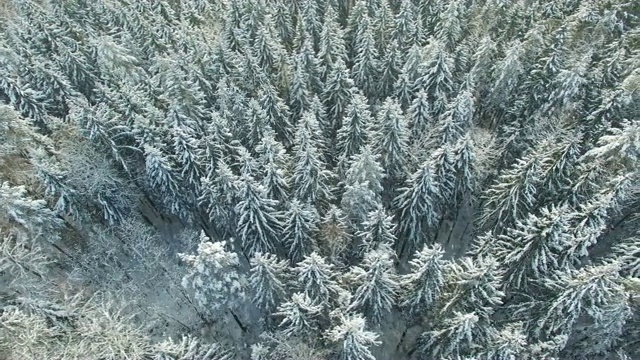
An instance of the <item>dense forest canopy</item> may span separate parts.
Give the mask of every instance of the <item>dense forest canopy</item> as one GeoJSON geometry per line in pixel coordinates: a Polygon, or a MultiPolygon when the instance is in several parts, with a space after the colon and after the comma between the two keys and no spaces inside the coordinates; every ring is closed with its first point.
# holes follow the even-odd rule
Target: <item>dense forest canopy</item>
{"type": "Polygon", "coordinates": [[[0,49],[0,359],[294,360],[453,359],[501,360],[530,359],[640,359],[640,2],[617,0],[146,0],[7,0],[2,5],[0,49]]]}

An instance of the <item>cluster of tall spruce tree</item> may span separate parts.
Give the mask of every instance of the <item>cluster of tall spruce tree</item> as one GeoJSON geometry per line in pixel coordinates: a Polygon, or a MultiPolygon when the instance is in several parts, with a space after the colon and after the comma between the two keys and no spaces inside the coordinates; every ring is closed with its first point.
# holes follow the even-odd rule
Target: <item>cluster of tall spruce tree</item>
{"type": "Polygon", "coordinates": [[[453,359],[501,360],[530,359],[638,359],[640,348],[640,4],[629,0],[8,0],[0,18],[0,202],[0,359],[294,360],[453,359]]]}

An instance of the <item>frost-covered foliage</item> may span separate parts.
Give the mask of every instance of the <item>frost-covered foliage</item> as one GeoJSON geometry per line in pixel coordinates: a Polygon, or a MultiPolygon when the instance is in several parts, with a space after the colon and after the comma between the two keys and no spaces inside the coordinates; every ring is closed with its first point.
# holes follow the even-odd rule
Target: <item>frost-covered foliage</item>
{"type": "Polygon", "coordinates": [[[361,266],[356,266],[351,269],[349,273],[345,275],[354,288],[353,295],[349,309],[354,310],[359,310],[371,318],[374,323],[379,323],[385,314],[389,312],[394,304],[399,287],[398,281],[393,264],[391,249],[383,247],[376,250],[371,251],[365,255],[361,266]]]}
{"type": "Polygon", "coordinates": [[[334,266],[326,261],[325,259],[315,252],[313,252],[296,265],[293,269],[296,276],[296,286],[316,304],[325,307],[336,303],[339,299],[343,291],[340,287],[337,280],[338,276],[334,266]]]}
{"type": "Polygon", "coordinates": [[[370,347],[378,345],[381,343],[378,339],[379,335],[374,332],[369,331],[365,329],[365,320],[360,313],[355,314],[339,315],[339,323],[333,328],[328,331],[327,335],[330,340],[338,343],[339,353],[340,359],[345,360],[371,360],[375,359],[371,352],[370,347]]]}
{"type": "Polygon", "coordinates": [[[271,311],[279,301],[283,299],[286,293],[286,274],[287,266],[286,261],[280,261],[275,255],[267,253],[265,254],[259,253],[255,253],[250,262],[251,266],[251,274],[249,281],[251,287],[254,293],[253,301],[259,306],[271,311]]]}
{"type": "Polygon", "coordinates": [[[417,358],[468,359],[640,359],[638,315],[640,138],[639,8],[634,1],[571,1],[263,0],[219,1],[15,0],[0,5],[0,316],[12,325],[0,326],[0,358],[153,359],[394,359],[417,358]],[[111,292],[133,305],[115,317],[106,309],[100,321],[81,315],[72,319],[59,306],[77,304],[73,293],[111,292]],[[155,345],[140,337],[171,339],[155,345]],[[87,340],[80,339],[74,331],[86,327],[87,340]],[[375,328],[376,335],[365,330],[364,319],[375,328]]]}
{"type": "Polygon", "coordinates": [[[292,295],[290,300],[282,303],[278,308],[274,315],[284,317],[279,325],[282,329],[284,336],[297,336],[302,337],[312,335],[317,329],[317,320],[322,310],[322,306],[316,304],[304,293],[296,293],[292,295]]]}
{"type": "Polygon", "coordinates": [[[202,231],[196,254],[179,254],[180,258],[188,264],[189,271],[182,281],[183,287],[194,290],[196,299],[199,305],[208,311],[212,311],[228,308],[233,308],[239,305],[239,301],[245,300],[246,294],[246,279],[239,271],[240,264],[237,254],[229,251],[225,241],[212,242],[202,231]]]}
{"type": "Polygon", "coordinates": [[[400,279],[403,293],[401,305],[409,307],[413,311],[417,311],[423,308],[429,308],[434,305],[441,293],[444,286],[444,271],[445,261],[443,258],[444,252],[441,246],[437,244],[431,247],[425,245],[422,250],[416,252],[415,257],[408,262],[411,267],[410,273],[402,275],[400,279]]]}

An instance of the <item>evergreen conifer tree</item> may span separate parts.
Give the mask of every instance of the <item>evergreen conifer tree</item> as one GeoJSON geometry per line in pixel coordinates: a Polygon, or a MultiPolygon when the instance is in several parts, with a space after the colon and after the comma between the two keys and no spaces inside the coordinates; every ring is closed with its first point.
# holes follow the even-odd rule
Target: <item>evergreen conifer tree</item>
{"type": "Polygon", "coordinates": [[[336,146],[341,170],[344,171],[347,163],[353,155],[358,154],[367,141],[369,124],[371,123],[372,119],[367,100],[360,92],[356,92],[353,96],[352,100],[347,107],[345,116],[343,119],[341,128],[337,131],[337,142],[336,146]]]}
{"type": "Polygon", "coordinates": [[[250,175],[244,174],[239,178],[238,185],[238,202],[235,208],[235,212],[237,215],[237,234],[242,243],[244,250],[247,254],[274,252],[280,248],[279,243],[279,237],[281,232],[282,224],[279,213],[275,208],[277,201],[267,198],[263,187],[259,184],[250,175]]]}
{"type": "Polygon", "coordinates": [[[439,196],[437,184],[435,181],[430,161],[426,161],[408,180],[405,187],[400,189],[400,193],[395,200],[395,204],[400,212],[400,225],[399,229],[403,235],[403,240],[399,247],[401,256],[404,250],[411,252],[425,244],[430,238],[437,221],[437,213],[438,209],[437,201],[439,196]]]}
{"type": "Polygon", "coordinates": [[[399,290],[398,278],[395,272],[392,257],[394,255],[389,247],[382,247],[368,252],[360,266],[354,266],[346,276],[349,281],[355,288],[349,309],[357,309],[361,310],[371,318],[374,323],[379,323],[385,314],[389,312],[395,303],[395,299],[399,290]]]}
{"type": "Polygon", "coordinates": [[[371,143],[375,152],[381,155],[381,163],[390,181],[397,182],[405,178],[410,164],[410,157],[408,145],[409,138],[408,137],[407,121],[399,104],[392,98],[387,98],[379,111],[371,132],[371,143]]]}
{"type": "Polygon", "coordinates": [[[249,282],[250,286],[254,293],[253,301],[260,307],[268,311],[272,310],[285,298],[286,290],[287,276],[286,278],[287,263],[278,259],[275,255],[267,253],[263,254],[256,251],[250,261],[251,271],[249,282]]]}
{"type": "Polygon", "coordinates": [[[297,276],[296,287],[312,300],[312,302],[324,308],[336,303],[343,291],[338,284],[338,275],[335,270],[333,265],[327,263],[325,259],[315,252],[305,257],[305,258],[294,267],[294,271],[297,276]]]}
{"type": "Polygon", "coordinates": [[[339,355],[341,360],[376,360],[369,347],[381,344],[377,339],[379,335],[373,332],[365,330],[365,318],[360,314],[353,315],[341,315],[339,324],[327,332],[328,337],[333,341],[340,343],[340,349],[339,355]]]}
{"type": "Polygon", "coordinates": [[[409,261],[412,270],[407,274],[401,276],[400,281],[403,292],[401,305],[409,307],[412,312],[415,312],[432,307],[440,297],[444,287],[444,268],[446,263],[443,258],[444,252],[442,248],[438,243],[432,246],[425,245],[421,250],[416,252],[414,258],[409,261]]]}
{"type": "Polygon", "coordinates": [[[342,126],[342,119],[346,111],[348,104],[352,101],[354,84],[353,80],[350,77],[345,63],[341,59],[336,61],[330,73],[328,74],[323,94],[324,100],[324,104],[327,110],[327,123],[329,127],[331,138],[333,138],[338,129],[342,126]]]}
{"type": "Polygon", "coordinates": [[[273,315],[284,317],[279,325],[282,329],[284,336],[294,336],[303,337],[312,335],[317,331],[318,327],[317,320],[322,310],[322,307],[314,304],[312,300],[304,293],[294,293],[290,300],[281,304],[273,315]]]}
{"type": "Polygon", "coordinates": [[[315,250],[316,246],[315,237],[317,233],[317,224],[319,220],[318,214],[315,208],[308,204],[301,204],[296,198],[289,203],[289,207],[285,215],[285,219],[283,235],[289,249],[289,258],[293,264],[300,262],[303,258],[309,255],[315,250]]]}
{"type": "Polygon", "coordinates": [[[331,198],[331,194],[329,186],[329,181],[331,177],[331,173],[327,170],[327,166],[324,162],[320,151],[322,145],[319,141],[321,136],[317,122],[313,113],[307,112],[299,122],[295,140],[294,151],[294,157],[293,184],[295,196],[301,201],[306,202],[315,203],[320,200],[326,200],[331,198]]]}

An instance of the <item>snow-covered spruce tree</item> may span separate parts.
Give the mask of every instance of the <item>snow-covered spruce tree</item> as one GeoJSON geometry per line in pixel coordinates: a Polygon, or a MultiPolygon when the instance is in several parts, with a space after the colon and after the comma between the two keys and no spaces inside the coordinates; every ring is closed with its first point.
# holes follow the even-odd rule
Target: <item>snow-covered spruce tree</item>
{"type": "Polygon", "coordinates": [[[321,68],[321,80],[326,81],[327,87],[329,84],[329,79],[334,77],[333,81],[338,80],[337,76],[347,76],[346,68],[342,69],[345,65],[344,62],[348,61],[347,54],[347,50],[344,38],[344,29],[338,24],[335,9],[329,5],[325,14],[321,33],[318,54],[319,63],[321,68]],[[343,73],[339,72],[346,71],[343,73]]]}
{"type": "Polygon", "coordinates": [[[341,171],[344,173],[347,163],[353,155],[356,155],[367,142],[369,135],[369,129],[372,119],[367,100],[360,92],[356,92],[348,106],[340,128],[337,133],[337,139],[336,148],[341,171]]]}
{"type": "Polygon", "coordinates": [[[308,31],[313,41],[314,48],[317,48],[320,39],[320,35],[322,30],[322,21],[321,14],[318,1],[312,0],[303,3],[299,5],[299,22],[305,26],[305,31],[308,31]]]}
{"type": "Polygon", "coordinates": [[[289,177],[290,156],[287,153],[284,146],[275,139],[275,134],[268,129],[255,150],[258,155],[259,166],[263,175],[262,180],[262,184],[264,187],[268,198],[278,201],[280,206],[284,206],[289,197],[288,193],[290,184],[288,183],[289,177]]]}
{"type": "Polygon", "coordinates": [[[341,209],[343,210],[347,217],[349,228],[355,231],[363,230],[361,224],[365,220],[368,213],[381,205],[380,196],[372,190],[367,182],[354,182],[356,183],[345,184],[341,202],[341,209]]]}
{"type": "Polygon", "coordinates": [[[7,182],[0,183],[0,210],[2,210],[2,215],[0,215],[0,222],[8,235],[35,240],[47,236],[44,240],[54,243],[58,238],[58,230],[62,225],[62,219],[58,218],[56,213],[47,207],[46,201],[34,199],[27,195],[27,189],[23,186],[12,186],[7,182]]]}
{"type": "Polygon", "coordinates": [[[188,272],[184,277],[182,283],[183,287],[194,290],[196,301],[208,314],[215,316],[216,311],[232,310],[239,306],[241,301],[246,299],[246,279],[239,271],[240,264],[237,254],[226,250],[227,245],[225,241],[211,242],[203,231],[200,235],[200,241],[196,254],[179,254],[179,257],[189,265],[188,272]]]}
{"type": "Polygon", "coordinates": [[[438,40],[442,42],[448,51],[454,51],[456,46],[459,44],[460,39],[463,34],[463,30],[467,24],[465,17],[466,13],[465,4],[461,1],[450,1],[445,7],[441,13],[435,35],[438,40]]]}
{"type": "Polygon", "coordinates": [[[359,253],[367,253],[371,251],[383,248],[393,249],[395,247],[396,239],[395,233],[397,227],[393,219],[380,204],[376,209],[368,213],[366,220],[362,224],[363,230],[357,233],[357,236],[361,241],[359,253]]]}
{"type": "Polygon", "coordinates": [[[365,145],[355,154],[351,158],[347,169],[345,173],[345,183],[349,184],[362,183],[367,182],[370,189],[378,196],[383,190],[382,184],[385,177],[384,170],[380,163],[381,156],[373,152],[372,146],[368,145],[365,145]]]}
{"type": "Polygon", "coordinates": [[[237,218],[237,227],[236,231],[237,235],[242,242],[242,246],[246,254],[252,254],[256,252],[275,252],[280,250],[279,237],[282,230],[281,214],[275,208],[277,201],[270,199],[266,196],[264,188],[259,184],[249,175],[243,174],[238,181],[238,202],[235,207],[235,211],[237,218]]]}
{"type": "Polygon", "coordinates": [[[289,8],[287,3],[283,1],[277,1],[275,5],[275,9],[271,10],[276,31],[277,35],[281,40],[285,48],[290,48],[293,44],[294,37],[293,18],[293,9],[289,8]]]}
{"type": "Polygon", "coordinates": [[[322,306],[315,304],[306,293],[294,293],[289,301],[283,302],[278,308],[274,315],[283,318],[279,325],[284,335],[288,337],[293,336],[308,339],[309,336],[314,336],[318,329],[318,320],[322,310],[322,306]]]}
{"type": "Polygon", "coordinates": [[[407,181],[405,187],[401,188],[400,193],[395,200],[395,205],[400,213],[400,218],[399,229],[403,235],[398,245],[399,252],[400,256],[408,252],[412,252],[416,249],[421,247],[431,238],[437,223],[437,214],[438,188],[432,170],[432,165],[430,161],[426,161],[420,167],[407,181]]]}
{"type": "Polygon", "coordinates": [[[465,195],[469,195],[474,193],[479,176],[477,167],[476,150],[474,142],[470,135],[467,134],[457,142],[453,150],[453,156],[452,160],[456,175],[456,178],[454,188],[454,201],[458,204],[464,199],[465,195]]]}
{"type": "Polygon", "coordinates": [[[147,176],[151,188],[158,191],[162,197],[162,200],[171,213],[178,215],[182,219],[187,220],[191,218],[191,210],[185,202],[179,190],[179,184],[182,180],[180,176],[176,173],[174,166],[168,157],[160,150],[148,145],[145,148],[145,160],[147,176]]]}
{"type": "Polygon", "coordinates": [[[294,264],[298,263],[305,257],[309,255],[316,250],[316,242],[315,240],[318,229],[317,224],[319,220],[319,216],[315,208],[308,203],[302,204],[296,198],[289,202],[289,207],[285,213],[283,234],[285,243],[289,250],[288,253],[290,261],[294,264]]]}
{"type": "Polygon", "coordinates": [[[265,14],[264,24],[257,30],[253,45],[254,55],[257,59],[260,66],[266,71],[271,74],[277,72],[278,59],[284,51],[279,39],[275,33],[274,25],[272,16],[269,14],[265,14]]]}
{"type": "Polygon", "coordinates": [[[339,344],[338,356],[342,360],[376,360],[369,347],[378,345],[382,343],[376,339],[380,336],[376,333],[365,330],[366,320],[361,314],[355,314],[340,314],[339,318],[340,323],[333,328],[327,331],[327,336],[330,340],[339,344]]]}
{"type": "Polygon", "coordinates": [[[437,325],[435,329],[423,334],[423,343],[420,347],[421,353],[433,357],[438,358],[452,356],[466,356],[473,355],[475,347],[481,346],[486,340],[487,335],[485,333],[487,329],[483,329],[482,325],[478,323],[479,319],[475,313],[466,313],[454,312],[452,317],[446,319],[437,325]]]}
{"type": "Polygon", "coordinates": [[[339,285],[337,280],[338,274],[332,264],[327,263],[325,259],[315,252],[313,252],[296,265],[293,269],[296,276],[295,287],[308,296],[312,302],[326,309],[338,302],[344,291],[339,285]]]}
{"type": "Polygon", "coordinates": [[[402,56],[398,49],[398,44],[397,40],[392,40],[387,46],[380,59],[380,79],[378,83],[378,88],[377,93],[380,98],[386,98],[393,95],[395,85],[399,78],[402,66],[402,56]]]}
{"type": "Polygon", "coordinates": [[[370,146],[365,146],[359,154],[353,156],[349,165],[344,182],[344,191],[341,202],[341,206],[348,218],[352,228],[362,230],[361,225],[368,215],[369,212],[377,208],[380,204],[382,199],[381,194],[383,190],[381,183],[384,177],[384,171],[378,162],[379,156],[372,154],[370,146]]]}
{"type": "Polygon", "coordinates": [[[456,170],[453,161],[453,148],[449,145],[445,144],[444,146],[434,151],[431,155],[430,160],[434,178],[436,184],[438,197],[437,198],[438,205],[442,212],[436,215],[441,218],[445,216],[445,211],[454,210],[455,206],[448,207],[446,204],[451,204],[453,199],[456,182],[456,170]]]}
{"type": "Polygon", "coordinates": [[[466,134],[467,134],[473,125],[474,105],[474,100],[471,91],[463,88],[458,94],[447,106],[445,111],[440,116],[439,124],[435,133],[435,143],[440,145],[449,144],[454,144],[466,134]]]}
{"type": "Polygon", "coordinates": [[[513,101],[512,97],[520,79],[523,69],[521,58],[523,51],[522,43],[518,40],[514,40],[509,46],[506,51],[505,56],[499,63],[494,66],[494,80],[491,93],[487,99],[485,110],[492,116],[492,125],[500,124],[506,111],[513,101]]]}
{"type": "Polygon", "coordinates": [[[337,131],[342,125],[342,119],[353,96],[354,83],[350,76],[345,63],[342,59],[338,59],[334,65],[332,70],[327,76],[326,84],[324,88],[323,97],[323,101],[327,111],[327,123],[329,126],[329,138],[333,139],[337,131]]]}
{"type": "MultiPolygon", "coordinates": [[[[53,210],[61,214],[70,216],[77,221],[82,215],[79,204],[80,200],[77,190],[67,183],[68,172],[61,169],[61,167],[53,158],[49,157],[43,149],[39,148],[31,150],[30,160],[36,173],[36,177],[41,181],[45,189],[45,195],[54,199],[53,210]]],[[[4,161],[0,158],[0,165],[4,161]]]]}
{"type": "Polygon", "coordinates": [[[372,31],[372,27],[368,16],[364,16],[354,39],[355,51],[354,63],[352,69],[352,77],[355,83],[364,93],[368,98],[375,98],[377,94],[378,80],[380,72],[379,61],[379,57],[372,31]]]}
{"type": "Polygon", "coordinates": [[[359,310],[377,324],[383,319],[383,316],[389,313],[395,303],[395,299],[400,287],[393,263],[394,254],[390,247],[381,247],[367,253],[359,266],[354,266],[345,276],[346,281],[354,288],[353,295],[348,310],[359,310]]]}
{"type": "Polygon", "coordinates": [[[310,76],[304,66],[304,59],[300,53],[293,58],[293,72],[289,86],[287,99],[291,114],[290,123],[295,125],[305,111],[310,110],[311,96],[309,81],[310,76]]]}
{"type": "Polygon", "coordinates": [[[406,118],[398,102],[393,98],[387,98],[384,102],[377,115],[371,130],[371,138],[370,143],[376,153],[381,155],[381,164],[384,169],[389,180],[392,184],[400,182],[404,179],[411,164],[408,143],[409,139],[409,135],[406,118]]]}
{"type": "MultiPolygon", "coordinates": [[[[380,54],[384,55],[389,45],[392,41],[391,37],[392,33],[391,32],[394,26],[394,14],[388,0],[377,0],[369,3],[369,15],[372,19],[374,30],[374,37],[380,54]]],[[[388,95],[384,95],[383,98],[388,95]]]]}
{"type": "Polygon", "coordinates": [[[291,123],[289,122],[290,114],[290,109],[282,99],[278,95],[275,88],[269,85],[264,85],[261,91],[260,102],[261,107],[265,110],[267,120],[272,129],[275,130],[279,140],[286,146],[288,146],[293,143],[293,133],[291,123]]]}
{"type": "Polygon", "coordinates": [[[301,65],[304,69],[306,74],[309,76],[308,83],[311,93],[317,95],[322,94],[323,89],[326,69],[322,66],[323,64],[314,51],[313,44],[309,34],[306,31],[301,34],[302,40],[298,54],[301,65]]]}
{"type": "Polygon", "coordinates": [[[259,168],[259,164],[257,160],[249,150],[242,145],[236,142],[233,147],[233,161],[232,165],[233,169],[240,173],[242,175],[255,177],[260,175],[258,172],[259,168]]]}
{"type": "Polygon", "coordinates": [[[180,127],[170,129],[173,139],[173,148],[176,155],[176,159],[182,170],[180,176],[194,192],[198,192],[200,188],[200,180],[203,175],[203,170],[202,165],[198,161],[198,157],[197,153],[198,149],[198,141],[192,132],[188,128],[180,127]]]}
{"type": "Polygon", "coordinates": [[[314,203],[321,201],[326,201],[331,198],[331,194],[329,184],[332,174],[327,170],[327,166],[324,162],[321,152],[323,148],[321,141],[322,137],[320,133],[317,121],[313,113],[307,111],[299,122],[297,129],[294,148],[294,164],[292,184],[294,188],[294,194],[300,201],[314,203]]]}
{"type": "Polygon", "coordinates": [[[633,277],[638,277],[640,274],[640,243],[638,235],[633,235],[624,240],[615,247],[614,250],[616,254],[616,260],[620,263],[621,269],[621,274],[627,275],[633,277]]]}
{"type": "Polygon", "coordinates": [[[440,297],[444,286],[444,267],[446,263],[443,258],[444,252],[442,248],[438,243],[432,246],[425,245],[421,250],[416,252],[413,259],[408,262],[411,267],[410,273],[400,276],[400,281],[402,292],[400,305],[408,308],[413,312],[418,312],[424,309],[428,309],[433,306],[440,297]]]}
{"type": "Polygon", "coordinates": [[[392,39],[398,42],[401,52],[407,51],[411,46],[419,44],[421,40],[418,33],[418,29],[421,25],[419,24],[420,20],[420,15],[412,0],[402,0],[399,11],[397,13],[395,21],[395,25],[392,34],[392,39]]]}
{"type": "Polygon", "coordinates": [[[427,94],[424,90],[420,90],[411,104],[408,110],[409,122],[411,130],[411,139],[413,143],[424,144],[426,139],[432,130],[430,128],[433,124],[431,110],[431,106],[427,94]]]}
{"type": "Polygon", "coordinates": [[[426,73],[416,80],[414,87],[414,91],[424,90],[428,94],[431,104],[431,110],[433,118],[437,118],[445,112],[446,107],[450,100],[454,85],[453,83],[454,79],[452,74],[453,66],[451,55],[445,50],[444,45],[436,40],[432,40],[428,48],[429,57],[427,61],[426,73]]]}
{"type": "Polygon", "coordinates": [[[210,171],[206,178],[202,179],[202,190],[198,200],[199,207],[206,209],[206,216],[210,223],[222,234],[228,235],[235,234],[236,228],[236,215],[235,208],[239,200],[239,182],[238,177],[223,158],[218,163],[215,171],[210,171]]]}
{"type": "Polygon", "coordinates": [[[267,253],[263,254],[256,251],[250,261],[251,271],[249,282],[250,286],[254,293],[253,300],[256,305],[267,311],[272,311],[285,298],[287,291],[286,285],[288,280],[286,272],[287,268],[287,262],[283,260],[278,260],[277,256],[267,253]]]}
{"type": "Polygon", "coordinates": [[[473,259],[469,257],[464,257],[454,262],[448,263],[445,267],[444,281],[445,285],[438,303],[439,313],[445,317],[453,312],[465,313],[474,312],[483,326],[487,326],[496,308],[501,305],[504,294],[501,290],[503,273],[495,259],[488,257],[473,259]]]}
{"type": "Polygon", "coordinates": [[[523,158],[518,160],[512,167],[504,171],[490,188],[485,193],[485,201],[480,219],[481,223],[485,226],[495,228],[499,227],[504,228],[513,224],[518,220],[523,218],[526,213],[532,209],[536,201],[535,197],[538,191],[537,187],[540,183],[542,179],[541,159],[539,159],[535,153],[531,153],[523,158]]]}
{"type": "Polygon", "coordinates": [[[349,10],[349,14],[346,25],[344,38],[348,49],[347,55],[350,60],[355,59],[357,52],[358,37],[364,34],[364,33],[370,25],[370,21],[366,1],[355,1],[349,10]]]}
{"type": "Polygon", "coordinates": [[[578,353],[566,355],[590,357],[608,350],[612,345],[618,341],[624,330],[625,324],[632,314],[629,302],[630,297],[619,274],[620,264],[615,262],[601,265],[588,266],[580,270],[574,270],[559,272],[544,279],[544,285],[555,293],[553,299],[545,304],[544,314],[539,320],[536,327],[536,333],[541,333],[545,335],[570,335],[574,331],[574,327],[581,317],[587,317],[588,324],[581,326],[578,331],[579,344],[572,349],[578,353]]]}
{"type": "Polygon", "coordinates": [[[560,255],[575,241],[571,233],[570,222],[573,213],[566,207],[541,208],[539,215],[529,214],[525,219],[516,221],[515,227],[506,229],[504,235],[498,235],[496,241],[486,245],[491,248],[491,253],[505,270],[506,281],[509,285],[519,289],[525,288],[530,281],[538,280],[547,276],[552,272],[560,268],[560,255]]]}
{"type": "Polygon", "coordinates": [[[245,124],[246,130],[243,132],[246,134],[243,143],[247,148],[253,150],[259,143],[264,136],[265,136],[266,128],[270,125],[267,118],[267,114],[258,101],[252,98],[248,103],[243,123],[245,124]]]}

